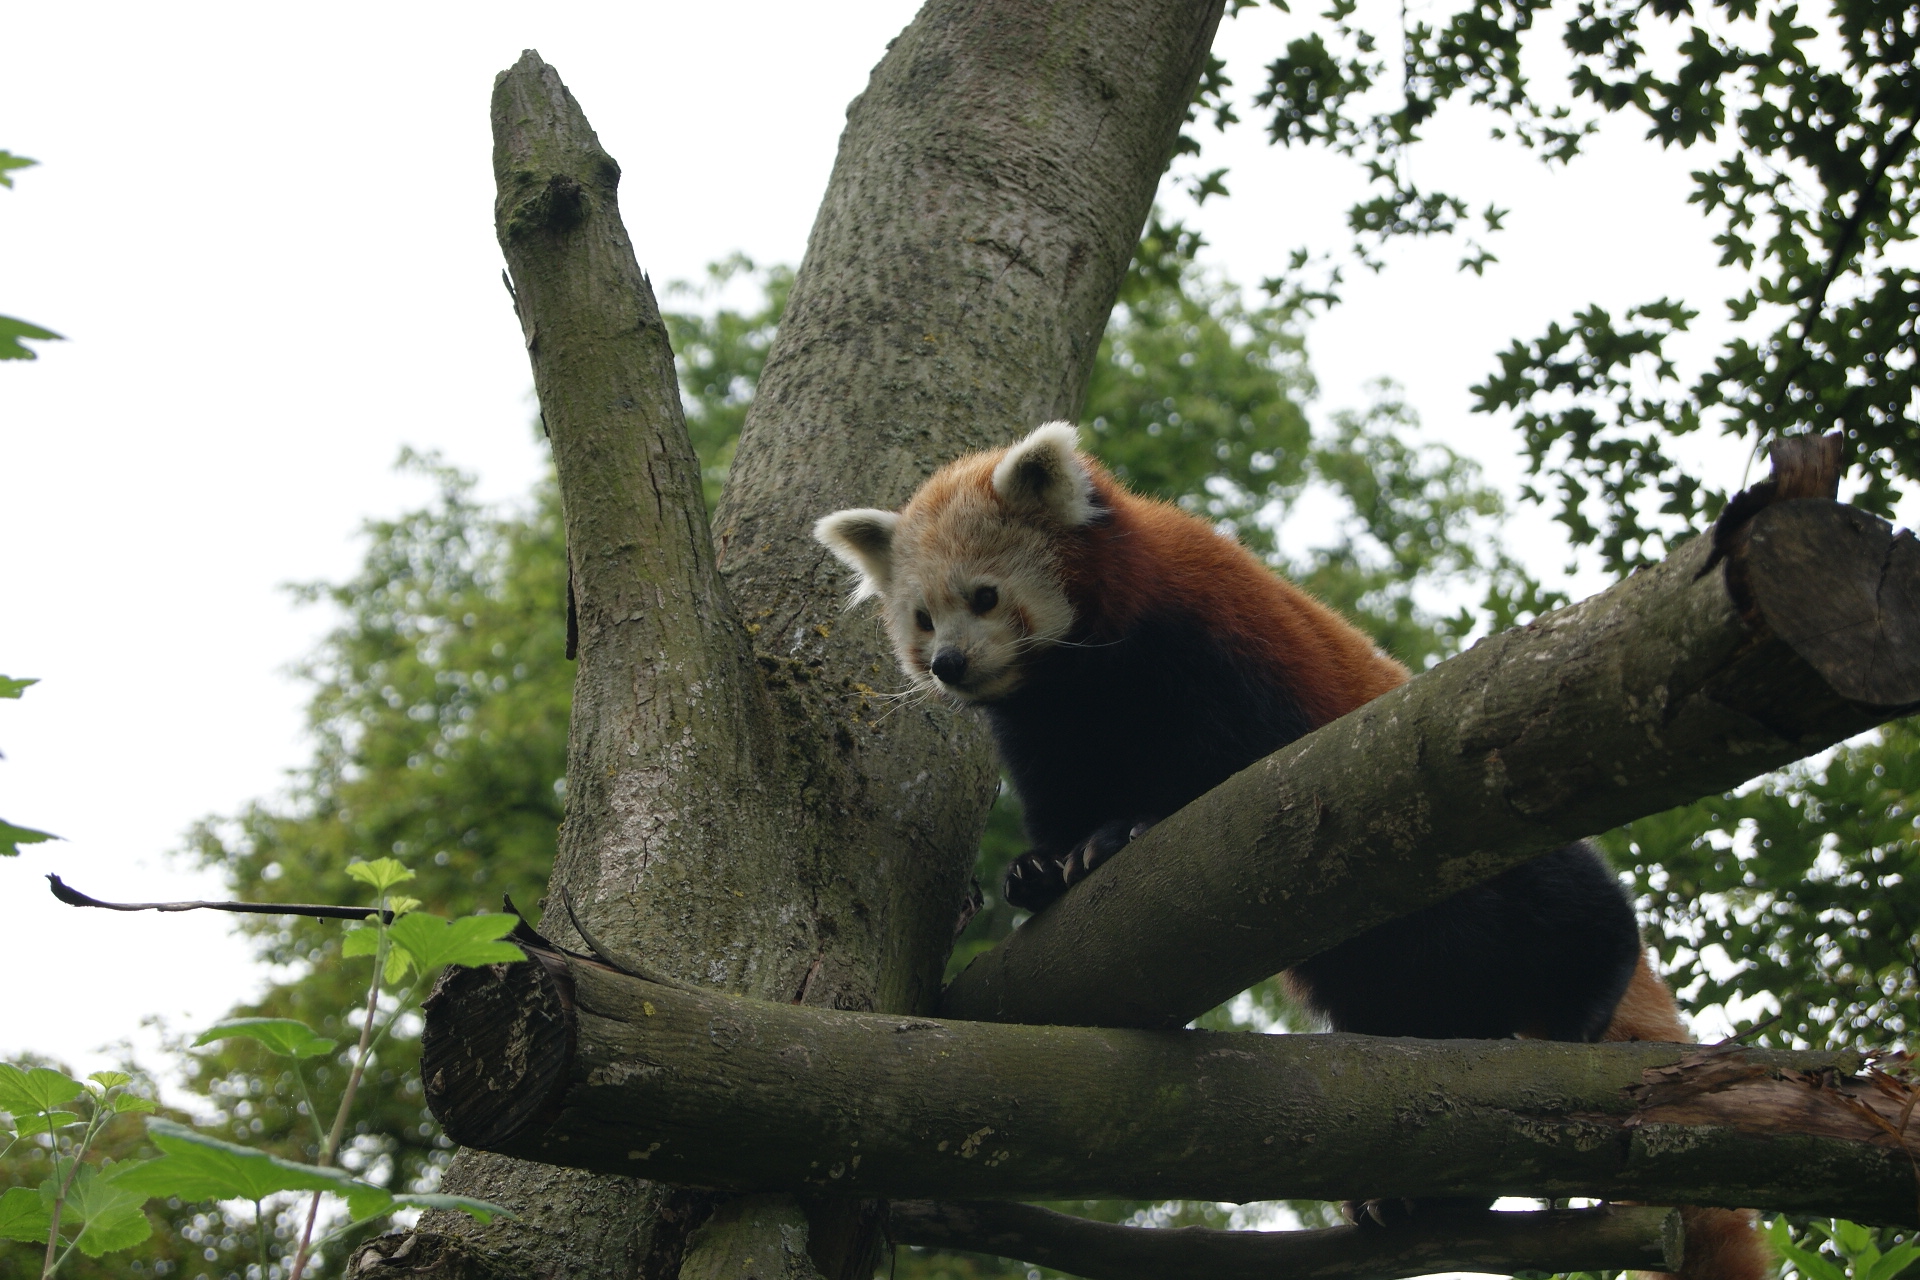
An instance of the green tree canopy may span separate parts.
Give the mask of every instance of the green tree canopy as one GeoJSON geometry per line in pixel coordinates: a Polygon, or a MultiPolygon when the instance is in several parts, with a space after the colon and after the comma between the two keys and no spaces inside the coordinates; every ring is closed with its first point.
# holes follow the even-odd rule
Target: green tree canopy
{"type": "Polygon", "coordinates": [[[1554,507],[1576,545],[1592,545],[1615,571],[1646,562],[1717,513],[1728,491],[1685,471],[1672,455],[1673,438],[1711,427],[1758,446],[1783,434],[1838,431],[1846,438],[1858,502],[1882,513],[1920,474],[1915,425],[1920,386],[1915,360],[1920,284],[1912,251],[1920,88],[1914,61],[1920,34],[1912,6],[1895,0],[1832,0],[1816,7],[1791,0],[1475,0],[1402,13],[1397,30],[1362,21],[1355,0],[1331,0],[1314,32],[1293,41],[1270,66],[1258,100],[1276,144],[1327,146],[1363,164],[1372,190],[1347,213],[1358,260],[1377,264],[1379,248],[1396,237],[1468,233],[1463,266],[1479,270],[1494,258],[1481,242],[1499,230],[1504,212],[1491,203],[1477,216],[1465,191],[1424,187],[1412,177],[1424,130],[1447,105],[1490,112],[1492,134],[1569,164],[1608,114],[1644,122],[1648,140],[1701,155],[1690,200],[1716,225],[1721,265],[1737,269],[1743,285],[1725,304],[1734,332],[1709,367],[1687,372],[1669,352],[1670,340],[1696,318],[1703,300],[1651,298],[1619,315],[1590,305],[1535,339],[1514,341],[1477,391],[1481,411],[1515,415],[1534,474],[1553,478],[1530,496],[1554,507]],[[1548,51],[1534,32],[1557,30],[1560,48],[1548,51]]]}

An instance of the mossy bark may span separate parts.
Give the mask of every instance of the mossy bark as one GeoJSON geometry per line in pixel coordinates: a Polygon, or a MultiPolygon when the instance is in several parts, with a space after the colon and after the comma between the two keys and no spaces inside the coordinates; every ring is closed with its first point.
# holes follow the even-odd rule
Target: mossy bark
{"type": "Polygon", "coordinates": [[[662,986],[575,960],[548,960],[458,973],[443,984],[429,1009],[428,1101],[450,1135],[533,1161],[729,1190],[944,1199],[1187,1198],[1225,1201],[1524,1195],[1757,1207],[1891,1224],[1918,1225],[1914,1168],[1894,1134],[1912,1087],[1859,1071],[1858,1055],[1638,1043],[1601,1045],[1025,1026],[831,1011],[662,986]],[[499,1019],[503,1008],[530,1029],[525,1056],[464,1057],[457,1051],[473,1021],[499,1019]],[[574,1046],[563,1068],[529,1070],[542,1041],[558,1035],[574,1046]],[[494,1122],[504,1105],[527,1118],[509,1127],[494,1122]],[[564,1007],[565,1030],[541,1030],[564,1007]]]}
{"type": "Polygon", "coordinates": [[[1708,569],[1713,542],[1703,537],[1598,596],[1487,640],[1245,770],[1144,835],[959,976],[944,995],[942,1016],[1015,1022],[1177,1027],[1248,986],[1384,921],[1415,911],[1562,843],[1728,788],[1890,719],[1920,702],[1920,548],[1876,518],[1832,501],[1803,499],[1762,509],[1723,561],[1708,569]]]}
{"type": "MultiPolygon", "coordinates": [[[[923,1011],[932,1006],[996,776],[984,738],[969,719],[934,705],[886,714],[893,661],[871,620],[840,615],[845,582],[807,530],[834,507],[898,503],[940,462],[1077,409],[1110,307],[1204,63],[1223,0],[1079,0],[1051,6],[933,0],[896,41],[851,109],[836,168],[738,452],[716,538],[710,536],[660,316],[617,213],[618,170],[554,70],[530,52],[495,84],[497,224],[560,476],[579,640],[565,823],[542,924],[556,939],[579,941],[567,908],[610,954],[644,957],[651,971],[747,995],[848,1009],[923,1011]]],[[[462,1151],[446,1186],[506,1203],[520,1215],[485,1228],[442,1214],[422,1221],[440,1256],[457,1244],[484,1266],[527,1275],[672,1276],[699,1256],[728,1257],[727,1222],[702,1231],[713,1197],[462,1151]]],[[[877,1241],[878,1209],[839,1201],[806,1207],[811,1257],[832,1280],[863,1274],[877,1241]]]]}

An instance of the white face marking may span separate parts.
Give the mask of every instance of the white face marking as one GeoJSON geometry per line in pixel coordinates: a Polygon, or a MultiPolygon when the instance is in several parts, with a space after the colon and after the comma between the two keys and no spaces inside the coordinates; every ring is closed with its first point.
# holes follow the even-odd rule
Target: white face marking
{"type": "Polygon", "coordinates": [[[991,702],[1019,688],[1032,657],[1066,636],[1074,620],[1047,537],[1031,524],[1006,519],[995,503],[960,501],[939,512],[922,528],[917,521],[904,521],[894,544],[894,578],[886,599],[886,621],[903,670],[923,687],[936,688],[971,702],[991,702]]]}
{"type": "Polygon", "coordinates": [[[1035,655],[1065,639],[1075,620],[1062,583],[1055,541],[1098,518],[1093,477],[1076,451],[1077,432],[1070,424],[1050,422],[1002,452],[961,459],[935,474],[901,513],[854,508],[823,517],[815,527],[815,537],[860,576],[853,600],[879,596],[898,661],[915,684],[974,702],[992,702],[1018,689],[1035,655]]]}

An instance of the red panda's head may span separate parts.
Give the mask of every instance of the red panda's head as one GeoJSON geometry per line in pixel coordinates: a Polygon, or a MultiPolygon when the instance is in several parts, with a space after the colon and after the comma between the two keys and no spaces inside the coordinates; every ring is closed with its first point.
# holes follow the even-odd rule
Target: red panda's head
{"type": "Polygon", "coordinates": [[[879,597],[900,665],[915,682],[975,702],[992,702],[1019,687],[1031,657],[1067,637],[1075,616],[1062,580],[1060,555],[1063,536],[1096,520],[1100,512],[1088,463],[1076,453],[1077,430],[1068,423],[1050,423],[1005,450],[972,455],[949,464],[930,477],[900,512],[856,508],[827,515],[815,525],[815,537],[860,575],[852,600],[879,597]]]}

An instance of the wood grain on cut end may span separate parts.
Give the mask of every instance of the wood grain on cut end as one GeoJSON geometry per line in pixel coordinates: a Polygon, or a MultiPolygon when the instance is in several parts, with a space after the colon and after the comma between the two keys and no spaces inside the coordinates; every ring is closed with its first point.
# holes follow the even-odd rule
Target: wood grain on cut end
{"type": "Polygon", "coordinates": [[[421,1072],[429,1108],[450,1138],[461,1146],[487,1150],[534,1124],[558,1104],[574,1049],[573,1022],[565,976],[557,976],[537,961],[472,968],[449,967],[426,1002],[421,1057],[421,1072]]]}
{"type": "Polygon", "coordinates": [[[1895,532],[1884,520],[1834,501],[1810,498],[1772,504],[1753,518],[1745,542],[1742,567],[1746,585],[1770,628],[1847,700],[1894,709],[1920,702],[1920,546],[1910,531],[1895,532]]]}

